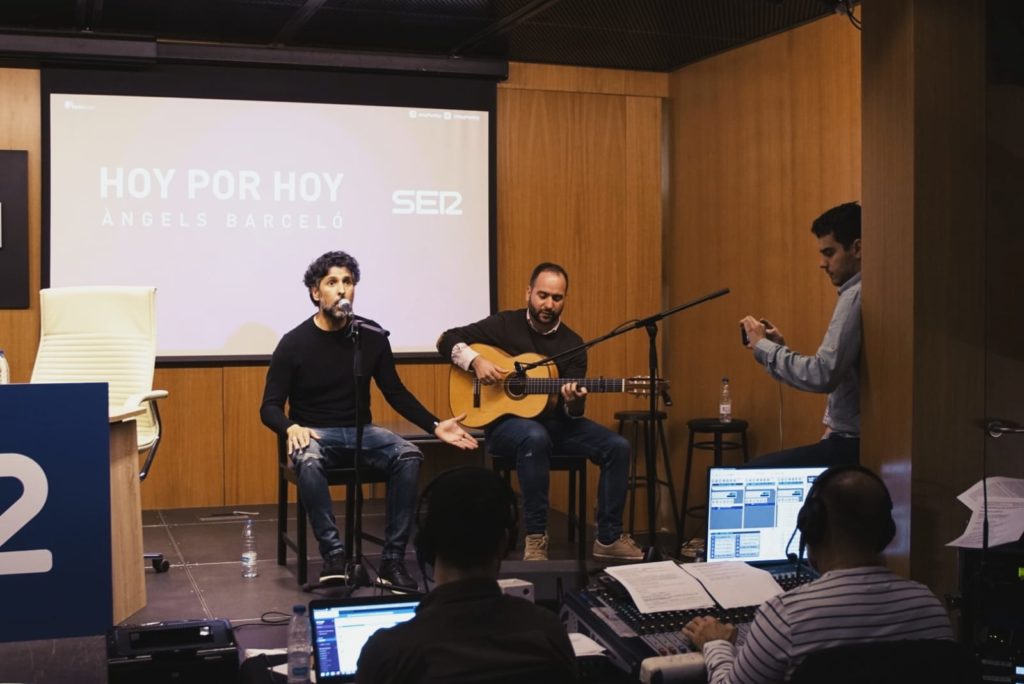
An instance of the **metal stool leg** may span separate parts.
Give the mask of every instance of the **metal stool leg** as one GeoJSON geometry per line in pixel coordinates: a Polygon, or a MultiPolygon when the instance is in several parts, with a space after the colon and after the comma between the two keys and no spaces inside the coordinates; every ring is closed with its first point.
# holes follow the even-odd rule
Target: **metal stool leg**
{"type": "Polygon", "coordinates": [[[571,467],[568,471],[569,481],[569,498],[567,510],[568,510],[568,540],[570,544],[574,542],[576,537],[575,533],[576,529],[577,521],[575,520],[577,479],[577,471],[571,467]]]}
{"type": "Polygon", "coordinates": [[[691,478],[694,446],[694,432],[689,429],[685,473],[684,482],[684,486],[682,494],[682,500],[681,515],[679,527],[685,536],[686,518],[689,512],[688,506],[691,478]]]}
{"type": "Polygon", "coordinates": [[[679,525],[679,511],[677,506],[676,497],[670,464],[666,435],[663,421],[658,420],[658,428],[665,472],[665,484],[668,489],[673,517],[676,527],[677,540],[681,546],[681,535],[679,525]]]}
{"type": "Polygon", "coordinates": [[[578,541],[578,557],[580,561],[584,561],[587,537],[586,532],[586,512],[587,490],[586,461],[584,460],[580,468],[578,505],[577,520],[579,540],[578,541]]]}
{"type": "MultiPolygon", "coordinates": [[[[630,475],[628,480],[630,489],[630,510],[628,530],[630,535],[634,534],[635,524],[635,516],[636,492],[638,483],[637,466],[638,451],[632,449],[630,456],[630,475]]],[[[633,432],[632,445],[639,445],[638,435],[639,429],[639,422],[633,421],[633,432]]]]}
{"type": "Polygon", "coordinates": [[[288,483],[280,473],[278,476],[278,509],[277,532],[277,563],[282,566],[286,565],[286,552],[287,548],[284,539],[287,534],[287,487],[288,483]]]}
{"type": "Polygon", "coordinates": [[[307,517],[306,510],[301,501],[301,496],[297,496],[297,527],[296,532],[297,542],[297,581],[300,586],[305,584],[308,578],[307,555],[307,542],[306,531],[307,517]]]}

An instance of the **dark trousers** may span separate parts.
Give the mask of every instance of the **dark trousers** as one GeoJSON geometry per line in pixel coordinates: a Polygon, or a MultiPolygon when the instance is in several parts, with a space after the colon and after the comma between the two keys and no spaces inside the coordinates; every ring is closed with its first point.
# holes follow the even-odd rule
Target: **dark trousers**
{"type": "Polygon", "coordinates": [[[741,467],[746,468],[769,467],[786,467],[854,465],[859,463],[859,437],[829,436],[816,443],[764,454],[753,459],[741,467]]]}

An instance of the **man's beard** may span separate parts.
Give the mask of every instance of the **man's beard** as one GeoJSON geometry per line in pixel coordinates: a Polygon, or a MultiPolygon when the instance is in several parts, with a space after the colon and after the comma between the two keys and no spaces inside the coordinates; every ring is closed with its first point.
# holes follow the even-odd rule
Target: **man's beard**
{"type": "Polygon", "coordinates": [[[330,307],[325,307],[323,310],[325,317],[340,322],[347,320],[347,316],[338,305],[343,300],[339,299],[335,304],[330,307]]]}
{"type": "Polygon", "coordinates": [[[558,322],[560,315],[552,310],[548,310],[544,312],[531,306],[527,306],[530,313],[531,320],[546,325],[553,325],[558,322]],[[547,321],[540,315],[545,312],[548,316],[547,321]]]}

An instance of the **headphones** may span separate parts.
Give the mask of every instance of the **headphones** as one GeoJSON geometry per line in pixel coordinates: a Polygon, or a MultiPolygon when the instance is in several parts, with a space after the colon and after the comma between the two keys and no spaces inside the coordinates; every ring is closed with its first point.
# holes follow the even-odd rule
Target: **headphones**
{"type": "MultiPolygon", "coordinates": [[[[518,502],[509,484],[498,474],[479,466],[462,466],[441,473],[430,482],[421,494],[415,513],[416,533],[413,541],[417,559],[426,584],[428,578],[424,567],[435,564],[440,539],[445,535],[452,535],[450,519],[456,514],[461,514],[460,520],[480,534],[479,543],[490,543],[489,535],[496,531],[489,523],[496,517],[500,519],[500,531],[506,534],[507,543],[506,552],[514,546],[518,537],[518,502]],[[493,516],[501,507],[499,516],[493,516]]],[[[465,530],[471,534],[474,530],[465,530]]]]}
{"type": "Polygon", "coordinates": [[[896,529],[892,514],[893,505],[889,492],[882,479],[871,470],[859,465],[843,465],[831,467],[815,480],[797,517],[797,528],[801,534],[799,546],[799,558],[803,558],[805,546],[822,543],[828,531],[828,512],[823,495],[832,481],[840,474],[850,472],[860,472],[870,477],[880,484],[884,493],[884,509],[863,522],[871,529],[874,550],[879,553],[890,543],[895,535],[896,529]]]}

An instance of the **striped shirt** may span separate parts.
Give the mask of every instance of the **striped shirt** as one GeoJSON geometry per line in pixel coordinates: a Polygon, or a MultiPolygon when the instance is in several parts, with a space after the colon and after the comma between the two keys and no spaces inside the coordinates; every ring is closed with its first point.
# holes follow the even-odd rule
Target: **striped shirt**
{"type": "Polygon", "coordinates": [[[707,642],[703,648],[710,684],[741,682],[745,684],[764,684],[788,680],[796,667],[810,653],[849,643],[917,639],[952,639],[950,620],[945,610],[933,593],[922,584],[900,577],[884,567],[862,567],[826,572],[821,578],[768,600],[758,610],[744,642],[738,648],[724,639],[707,642]]]}

